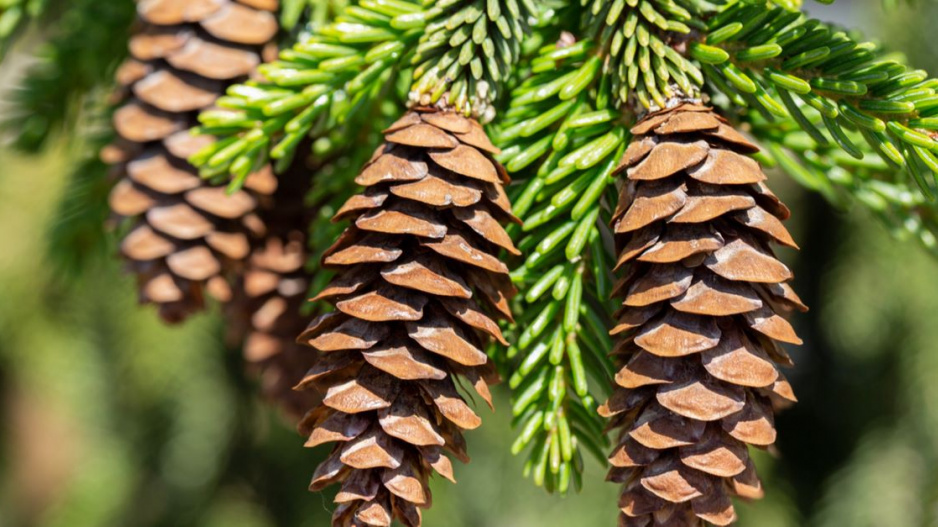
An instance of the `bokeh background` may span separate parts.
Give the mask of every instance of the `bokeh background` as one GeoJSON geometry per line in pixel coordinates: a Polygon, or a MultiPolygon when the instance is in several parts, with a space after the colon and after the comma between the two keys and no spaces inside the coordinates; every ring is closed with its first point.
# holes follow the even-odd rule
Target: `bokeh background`
{"type": "MultiPolygon", "coordinates": [[[[58,205],[64,192],[95,192],[95,186],[66,187],[67,175],[82,158],[81,145],[50,148],[41,158],[0,153],[0,527],[320,527],[328,525],[332,496],[306,493],[309,476],[324,452],[304,450],[292,427],[276,412],[254,398],[251,377],[244,374],[238,350],[226,349],[219,321],[205,314],[180,327],[163,327],[151,311],[136,306],[132,281],[121,273],[112,248],[89,245],[83,254],[64,254],[55,243],[58,222],[79,221],[82,211],[62,211],[58,205]],[[80,275],[72,271],[76,257],[88,262],[80,275]]],[[[778,418],[780,437],[776,450],[758,457],[769,493],[765,501],[741,506],[742,527],[935,527],[938,519],[938,262],[911,242],[893,239],[880,224],[859,210],[836,211],[777,174],[772,183],[796,212],[791,227],[803,250],[785,255],[796,271],[796,286],[813,311],[795,321],[807,344],[792,352],[799,366],[789,374],[802,403],[778,418]]],[[[433,509],[424,515],[428,527],[587,527],[615,525],[617,488],[603,481],[604,471],[597,462],[588,466],[583,492],[562,498],[548,496],[521,477],[521,459],[511,457],[508,411],[484,414],[485,426],[468,434],[473,463],[457,468],[458,486],[435,480],[433,509]]],[[[912,62],[938,72],[938,39],[932,38],[938,7],[925,0],[884,15],[877,0],[840,0],[832,7],[809,6],[819,17],[857,27],[907,53],[912,62]]],[[[16,83],[16,50],[11,65],[0,72],[0,86],[16,83]]],[[[508,407],[505,390],[499,389],[499,407],[508,407]]]]}

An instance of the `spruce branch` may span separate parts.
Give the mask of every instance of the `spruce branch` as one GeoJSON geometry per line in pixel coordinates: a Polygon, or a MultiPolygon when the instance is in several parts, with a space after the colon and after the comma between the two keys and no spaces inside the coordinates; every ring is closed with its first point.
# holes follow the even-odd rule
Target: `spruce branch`
{"type": "Polygon", "coordinates": [[[608,331],[614,306],[610,305],[612,257],[606,245],[611,238],[607,226],[616,200],[612,173],[629,139],[620,105],[665,106],[667,97],[696,97],[703,81],[700,71],[672,47],[685,38],[694,16],[702,11],[697,2],[680,2],[692,12],[671,1],[654,2],[612,1],[581,2],[591,37],[576,43],[569,34],[530,60],[530,75],[512,93],[510,105],[501,120],[497,140],[504,150],[500,159],[519,182],[513,200],[515,213],[524,220],[524,227],[509,229],[526,260],[511,275],[521,292],[513,307],[517,321],[510,330],[516,338],[508,353],[509,385],[516,395],[512,413],[521,433],[511,448],[515,454],[528,450],[525,471],[537,485],[565,494],[572,483],[580,487],[583,448],[605,461],[606,440],[602,420],[596,411],[596,396],[605,398],[614,368],[607,355],[612,346],[608,331]],[[679,21],[658,14],[657,8],[679,21]]]}
{"type": "Polygon", "coordinates": [[[395,73],[404,67],[422,31],[426,15],[418,4],[402,0],[364,0],[358,4],[345,8],[342,15],[326,26],[315,28],[309,36],[280,54],[280,60],[262,66],[258,71],[263,79],[234,86],[217,103],[221,109],[203,112],[196,132],[214,135],[220,139],[190,159],[204,177],[233,177],[232,186],[237,189],[254,169],[273,159],[279,169],[288,166],[301,142],[308,137],[317,139],[342,133],[394,88],[395,73]]]}
{"type": "Polygon", "coordinates": [[[938,142],[934,139],[938,124],[938,82],[922,70],[913,70],[886,54],[874,43],[862,42],[828,25],[788,10],[736,3],[709,21],[706,42],[693,42],[689,48],[690,56],[703,63],[704,72],[713,89],[729,98],[734,105],[753,107],[769,121],[792,118],[820,145],[834,144],[856,159],[864,157],[858,142],[866,142],[885,161],[895,168],[906,169],[926,196],[936,191],[935,174],[938,169],[938,142]],[[853,140],[851,132],[858,132],[863,141],[853,140]]]}
{"type": "Polygon", "coordinates": [[[931,254],[938,256],[938,212],[933,202],[902,178],[897,178],[895,169],[879,157],[857,132],[848,132],[864,154],[862,159],[854,158],[835,145],[818,143],[792,120],[783,123],[768,122],[758,116],[753,116],[751,133],[765,147],[759,159],[764,165],[781,169],[802,185],[821,194],[835,206],[842,208],[858,204],[879,219],[896,238],[917,240],[931,254]]]}
{"type": "Polygon", "coordinates": [[[335,13],[340,13],[349,3],[345,0],[281,0],[279,17],[281,28],[290,31],[300,28],[306,23],[311,28],[322,27],[330,21],[335,13]]]}
{"type": "Polygon", "coordinates": [[[477,115],[484,122],[494,118],[494,109],[491,105],[498,95],[498,87],[509,79],[521,52],[521,43],[538,13],[538,7],[533,0],[490,0],[483,2],[472,0],[445,0],[440,2],[426,1],[428,24],[414,55],[414,82],[411,92],[411,102],[426,106],[435,104],[446,95],[445,104],[467,115],[477,115]]]}
{"type": "Polygon", "coordinates": [[[676,97],[696,98],[703,81],[702,73],[694,64],[677,51],[683,47],[694,29],[703,30],[702,14],[709,3],[691,0],[581,0],[582,5],[588,10],[587,16],[592,38],[604,48],[601,54],[606,57],[602,67],[611,84],[611,91],[621,102],[646,109],[666,107],[666,100],[676,97]]]}
{"type": "Polygon", "coordinates": [[[531,75],[512,92],[509,106],[501,120],[497,139],[504,149],[500,159],[519,184],[514,187],[513,208],[525,225],[509,229],[524,259],[511,275],[521,293],[513,305],[516,321],[509,331],[515,338],[507,353],[509,385],[515,395],[512,412],[520,432],[511,449],[516,454],[528,450],[525,472],[539,486],[562,493],[581,484],[583,449],[604,461],[606,446],[602,420],[596,412],[598,397],[605,397],[613,367],[606,355],[611,344],[607,331],[611,317],[611,257],[604,242],[611,238],[607,228],[613,180],[611,174],[626,144],[627,135],[606,84],[601,83],[602,76],[592,41],[573,42],[565,36],[562,45],[547,46],[531,63],[531,75]],[[595,386],[603,386],[603,391],[596,393],[595,386]]]}

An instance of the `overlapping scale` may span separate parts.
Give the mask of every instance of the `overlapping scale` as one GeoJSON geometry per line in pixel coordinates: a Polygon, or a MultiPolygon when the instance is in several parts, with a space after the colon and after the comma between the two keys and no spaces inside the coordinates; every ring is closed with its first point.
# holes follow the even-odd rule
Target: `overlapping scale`
{"type": "Polygon", "coordinates": [[[468,457],[462,431],[478,427],[482,421],[456,388],[473,387],[481,398],[490,403],[489,384],[498,380],[492,363],[484,351],[488,340],[505,341],[495,320],[507,310],[507,301],[514,293],[505,266],[496,256],[502,248],[515,249],[500,223],[513,220],[501,187],[507,180],[491,155],[495,150],[476,121],[451,112],[420,108],[409,112],[385,132],[386,143],[355,180],[366,188],[340,208],[336,217],[351,224],[324,257],[323,264],[336,270],[338,276],[317,296],[337,306],[334,312],[315,319],[298,340],[318,350],[321,359],[298,386],[324,394],[323,404],[309,411],[300,426],[310,446],[335,441],[333,455],[317,469],[310,487],[315,491],[331,483],[341,484],[333,526],[389,525],[394,521],[409,527],[421,525],[420,510],[432,504],[427,480],[433,472],[454,479],[448,455],[467,462],[468,457]]]}
{"type": "Polygon", "coordinates": [[[261,62],[265,44],[272,40],[278,29],[273,11],[279,6],[275,0],[137,0],[137,10],[140,22],[129,43],[131,57],[116,73],[121,103],[114,113],[113,125],[120,139],[101,153],[106,162],[115,164],[120,178],[109,199],[114,215],[127,219],[129,234],[120,248],[130,270],[137,276],[141,302],[157,304],[161,318],[175,323],[202,309],[206,295],[226,302],[233,297],[229,272],[242,264],[252,243],[264,237],[266,228],[256,213],[276,187],[276,179],[267,169],[251,176],[244,189],[231,195],[203,180],[186,160],[211,139],[189,136],[188,129],[197,124],[197,112],[211,106],[230,84],[246,79],[261,62]]]}
{"type": "Polygon", "coordinates": [[[623,484],[620,525],[694,527],[731,524],[736,518],[730,497],[761,498],[762,490],[749,455],[748,446],[765,448],[775,441],[773,410],[795,399],[778,366],[791,364],[779,343],[801,344],[786,316],[792,311],[806,309],[787,283],[793,275],[771,250],[771,242],[797,248],[782,222],[789,212],[764,185],[765,175],[749,154],[758,150],[716,114],[700,106],[685,104],[647,116],[633,128],[634,139],[617,170],[625,178],[613,224],[619,254],[618,267],[629,270],[615,290],[623,299],[614,333],[619,340],[614,352],[622,365],[615,378],[616,390],[600,411],[619,430],[618,443],[610,457],[610,480],[623,484]]]}

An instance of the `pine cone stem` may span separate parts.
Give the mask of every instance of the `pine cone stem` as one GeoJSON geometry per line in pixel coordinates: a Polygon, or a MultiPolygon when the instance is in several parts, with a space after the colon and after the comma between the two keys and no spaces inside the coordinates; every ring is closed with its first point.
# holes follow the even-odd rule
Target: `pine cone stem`
{"type": "Polygon", "coordinates": [[[514,220],[502,186],[509,178],[490,155],[498,152],[477,122],[450,111],[422,108],[409,112],[385,131],[385,142],[355,181],[367,189],[347,201],[334,219],[352,219],[352,223],[323,257],[323,265],[338,269],[338,275],[316,299],[327,299],[337,310],[315,319],[299,340],[321,352],[321,359],[299,386],[324,392],[324,402],[309,412],[299,426],[309,446],[337,442],[330,457],[316,470],[310,488],[317,491],[332,483],[341,483],[333,526],[389,526],[394,519],[410,527],[421,525],[420,509],[431,505],[428,477],[434,471],[453,481],[452,467],[444,452],[468,462],[463,430],[477,428],[481,421],[456,389],[456,375],[464,377],[490,405],[488,385],[498,379],[492,363],[483,350],[490,337],[505,342],[496,323],[486,312],[509,317],[507,301],[513,293],[506,266],[495,257],[501,247],[513,247],[500,222],[514,220]]]}
{"type": "Polygon", "coordinates": [[[632,129],[633,139],[618,170],[626,179],[613,220],[619,254],[618,267],[627,270],[616,290],[624,299],[613,334],[620,336],[613,353],[624,364],[615,377],[617,388],[601,411],[620,431],[617,445],[610,458],[610,480],[623,484],[620,525],[629,527],[727,525],[736,519],[731,497],[758,498],[763,494],[747,447],[766,448],[775,441],[773,410],[795,401],[791,388],[778,367],[792,362],[779,343],[802,343],[783,315],[806,308],[787,284],[793,273],[773,255],[769,242],[797,247],[782,222],[790,211],[767,189],[761,167],[747,155],[759,150],[710,109],[690,103],[649,115],[632,129]]]}

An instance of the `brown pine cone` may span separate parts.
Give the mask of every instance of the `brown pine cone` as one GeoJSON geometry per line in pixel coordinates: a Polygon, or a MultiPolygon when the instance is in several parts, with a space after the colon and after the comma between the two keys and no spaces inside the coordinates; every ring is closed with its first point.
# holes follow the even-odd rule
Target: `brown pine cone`
{"type": "Polygon", "coordinates": [[[293,389],[315,363],[317,353],[296,342],[296,336],[306,328],[308,317],[303,311],[312,277],[305,269],[308,258],[306,232],[312,211],[305,206],[304,199],[309,189],[310,176],[304,159],[295,159],[289,170],[279,176],[279,186],[272,198],[273,205],[258,212],[268,231],[267,235],[252,247],[250,256],[246,259],[243,271],[235,282],[233,299],[225,308],[226,324],[232,344],[241,346],[249,372],[259,377],[261,391],[265,398],[279,407],[295,422],[310,408],[322,400],[316,391],[293,389]]]}
{"type": "Polygon", "coordinates": [[[258,376],[263,396],[283,410],[293,419],[298,420],[311,407],[322,399],[314,391],[298,391],[293,389],[315,362],[316,354],[295,340],[298,333],[304,330],[308,319],[302,312],[311,279],[304,269],[306,260],[305,237],[302,231],[293,231],[282,235],[268,235],[260,246],[254,249],[246,262],[243,276],[235,283],[233,300],[226,308],[228,329],[241,334],[233,337],[242,343],[244,357],[250,372],[258,376]]]}
{"type": "Polygon", "coordinates": [[[618,171],[627,177],[614,218],[619,267],[627,270],[616,291],[624,299],[613,334],[620,335],[614,353],[624,365],[616,376],[616,390],[601,411],[621,433],[611,457],[609,479],[625,485],[620,502],[622,527],[728,525],[737,518],[730,497],[761,498],[762,488],[747,450],[749,445],[765,449],[775,441],[773,410],[795,401],[790,385],[777,367],[792,363],[779,343],[802,343],[783,315],[806,309],[787,283],[793,275],[774,255],[769,242],[797,247],[780,220],[788,219],[789,211],[764,184],[766,178],[758,163],[746,155],[759,150],[707,107],[684,104],[646,117],[632,129],[633,140],[618,171]]]}
{"type": "Polygon", "coordinates": [[[202,180],[186,159],[210,142],[212,138],[191,136],[187,130],[197,124],[197,112],[211,106],[230,84],[247,78],[260,63],[263,48],[278,32],[277,20],[271,10],[278,8],[275,0],[137,0],[140,23],[129,44],[131,58],[121,66],[116,77],[125,101],[115,112],[112,120],[119,139],[101,153],[104,161],[115,164],[120,178],[110,197],[111,210],[119,217],[131,218],[131,228],[121,244],[121,252],[138,278],[141,301],[158,304],[161,317],[174,323],[203,308],[204,292],[222,300],[229,300],[232,291],[223,276],[226,269],[247,257],[251,237],[264,234],[264,226],[254,213],[260,198],[276,189],[276,178],[267,170],[249,177],[244,189],[226,197],[225,189],[202,180]]]}
{"type": "Polygon", "coordinates": [[[352,219],[352,224],[325,254],[323,264],[338,269],[337,278],[317,297],[335,304],[336,311],[315,319],[299,339],[321,352],[321,358],[300,385],[325,393],[323,404],[309,412],[299,426],[309,447],[337,441],[330,457],[316,469],[310,488],[314,491],[341,482],[333,526],[389,526],[395,518],[408,527],[421,525],[420,509],[431,506],[428,479],[432,470],[451,480],[454,474],[445,450],[464,462],[468,461],[462,430],[477,428],[481,420],[457,392],[455,375],[462,375],[490,405],[488,385],[498,379],[492,363],[484,351],[488,339],[505,340],[491,316],[511,317],[507,301],[514,293],[506,266],[495,257],[501,248],[516,251],[499,221],[515,220],[502,186],[509,178],[490,155],[497,152],[478,123],[451,112],[422,108],[409,112],[385,131],[386,141],[355,181],[367,189],[347,201],[334,219],[352,219]]]}

